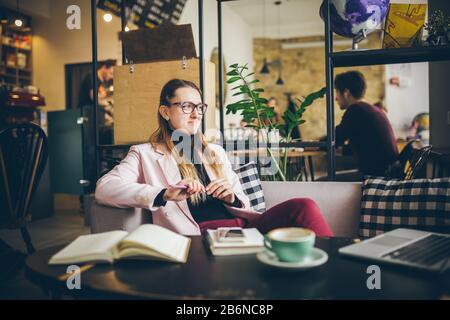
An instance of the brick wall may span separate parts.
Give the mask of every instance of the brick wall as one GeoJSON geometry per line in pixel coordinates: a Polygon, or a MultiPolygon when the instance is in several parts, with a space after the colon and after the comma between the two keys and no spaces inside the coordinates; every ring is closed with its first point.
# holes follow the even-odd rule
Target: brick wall
{"type": "MultiPolygon", "coordinates": [[[[285,49],[281,51],[283,70],[282,77],[285,84],[281,86],[274,85],[279,76],[277,66],[270,66],[270,74],[266,75],[259,74],[264,56],[270,62],[278,59],[280,42],[291,43],[318,41],[323,41],[323,36],[276,40],[258,38],[254,39],[254,56],[256,76],[260,81],[261,87],[265,89],[265,98],[273,96],[277,98],[280,109],[284,112],[287,106],[288,101],[285,93],[289,92],[293,93],[293,97],[300,97],[325,86],[325,68],[324,47],[285,49]]],[[[302,139],[316,139],[326,134],[326,116],[325,99],[320,99],[307,109],[303,119],[307,122],[301,126],[302,139]]],[[[359,70],[365,75],[368,85],[366,100],[372,103],[379,101],[384,95],[384,68],[380,66],[367,66],[369,67],[335,68],[335,75],[348,70],[359,70]]],[[[361,47],[370,48],[380,48],[381,39],[379,33],[372,33],[361,47]]],[[[343,112],[335,105],[335,122],[339,123],[343,112]]],[[[335,51],[346,49],[350,46],[336,46],[335,51]]]]}

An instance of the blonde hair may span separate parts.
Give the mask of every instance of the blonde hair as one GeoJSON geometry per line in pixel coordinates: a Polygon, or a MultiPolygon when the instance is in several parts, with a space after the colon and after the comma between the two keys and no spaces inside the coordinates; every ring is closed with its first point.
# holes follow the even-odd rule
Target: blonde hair
{"type": "MultiPolygon", "coordinates": [[[[171,129],[168,120],[164,119],[158,109],[158,128],[151,136],[149,141],[155,149],[155,144],[163,145],[166,150],[174,157],[177,163],[182,179],[198,180],[199,178],[194,165],[191,160],[186,158],[185,154],[180,154],[180,151],[174,143],[171,136],[171,129]]],[[[196,138],[201,142],[201,150],[193,150],[197,153],[202,150],[200,155],[201,163],[206,167],[211,168],[215,175],[221,178],[225,177],[222,163],[216,153],[210,148],[203,134],[199,130],[190,142],[193,143],[196,138]]],[[[174,97],[177,89],[184,87],[192,88],[198,91],[201,97],[202,95],[200,89],[193,83],[189,81],[178,79],[173,79],[164,85],[161,91],[160,100],[160,105],[170,106],[169,99],[174,97]]],[[[197,193],[190,197],[191,201],[194,205],[200,204],[201,195],[197,193]]]]}

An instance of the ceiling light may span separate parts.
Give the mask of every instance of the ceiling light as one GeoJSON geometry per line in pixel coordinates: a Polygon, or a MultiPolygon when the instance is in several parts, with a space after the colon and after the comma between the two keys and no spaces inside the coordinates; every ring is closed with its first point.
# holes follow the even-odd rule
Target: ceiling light
{"type": "Polygon", "coordinates": [[[275,84],[280,86],[285,84],[282,78],[282,55],[281,51],[282,47],[281,35],[280,28],[280,6],[282,3],[281,1],[277,1],[274,3],[278,8],[278,39],[279,45],[278,43],[279,55],[279,63],[280,61],[279,68],[279,76],[275,84]]]}
{"type": "Polygon", "coordinates": [[[268,74],[270,73],[269,66],[269,65],[266,58],[264,58],[263,61],[263,65],[260,71],[260,74],[268,74]]]}
{"type": "MultiPolygon", "coordinates": [[[[21,18],[19,17],[17,17],[14,22],[15,25],[20,28],[21,27],[23,26],[23,22],[21,18]]],[[[17,9],[16,9],[18,14],[20,15],[19,4],[19,0],[16,1],[17,9]]]]}
{"type": "MultiPolygon", "coordinates": [[[[262,16],[263,30],[263,46],[265,51],[267,47],[266,42],[266,19],[265,21],[266,10],[265,1],[267,0],[263,0],[263,12],[262,16]]],[[[268,64],[267,59],[264,55],[263,61],[263,65],[260,71],[260,74],[268,74],[270,73],[269,66],[269,62],[268,64]]]]}
{"type": "Polygon", "coordinates": [[[281,79],[281,75],[280,73],[278,80],[276,81],[276,85],[284,85],[284,82],[282,78],[281,79]]]}
{"type": "Polygon", "coordinates": [[[22,27],[23,23],[24,22],[20,19],[15,19],[14,24],[18,27],[22,27]]]}
{"type": "Polygon", "coordinates": [[[107,22],[111,22],[112,20],[112,15],[109,13],[105,13],[103,16],[104,21],[107,22]]]}

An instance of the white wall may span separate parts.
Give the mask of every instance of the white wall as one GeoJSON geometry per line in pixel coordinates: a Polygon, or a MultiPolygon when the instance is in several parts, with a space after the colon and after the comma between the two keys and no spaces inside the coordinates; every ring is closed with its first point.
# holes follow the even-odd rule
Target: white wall
{"type": "MultiPolygon", "coordinates": [[[[46,99],[46,111],[65,109],[65,90],[64,65],[70,63],[92,62],[91,39],[91,21],[90,0],[50,0],[50,18],[33,17],[33,84],[38,87],[46,99]],[[68,16],[65,11],[70,4],[79,4],[81,11],[81,30],[69,30],[66,26],[66,20],[68,16]]],[[[121,45],[118,39],[117,33],[120,29],[120,19],[115,16],[109,24],[103,21],[103,11],[97,9],[98,51],[98,60],[113,59],[121,60],[121,45]]]]}
{"type": "MultiPolygon", "coordinates": [[[[90,0],[49,0],[49,18],[33,17],[34,34],[33,43],[33,81],[47,100],[47,110],[60,110],[65,108],[64,64],[92,61],[91,52],[91,31],[90,0]],[[67,30],[66,25],[66,7],[75,3],[81,7],[81,30],[67,30]]],[[[223,40],[223,46],[225,61],[227,65],[234,63],[248,63],[251,71],[253,68],[253,48],[252,33],[247,23],[224,3],[222,8],[223,40]]],[[[102,60],[110,58],[121,61],[121,45],[117,37],[117,33],[120,29],[120,19],[114,16],[110,24],[103,21],[103,11],[97,9],[98,51],[98,59],[102,60]]],[[[217,7],[216,0],[204,0],[204,57],[209,60],[213,48],[218,46],[217,7]]],[[[188,0],[178,23],[182,24],[191,23],[198,53],[198,15],[197,0],[188,0]]],[[[239,123],[240,116],[226,116],[226,127],[230,122],[239,123]]],[[[227,104],[233,101],[231,94],[228,89],[225,103],[227,104]]],[[[219,116],[217,111],[217,126],[219,116]]]]}
{"type": "Polygon", "coordinates": [[[408,134],[408,129],[415,115],[424,112],[429,112],[429,89],[428,62],[423,63],[388,65],[385,70],[385,87],[386,97],[385,101],[388,112],[388,117],[395,132],[397,138],[406,138],[408,134]],[[389,79],[395,76],[400,76],[400,87],[394,86],[389,84],[389,79]]]}
{"type": "MultiPolygon", "coordinates": [[[[236,63],[243,64],[248,62],[249,70],[253,70],[254,65],[253,58],[253,38],[251,29],[247,23],[224,3],[222,5],[222,41],[224,58],[227,66],[236,63]]],[[[213,48],[218,46],[217,4],[216,0],[204,0],[204,53],[205,59],[209,59],[213,48]]],[[[199,54],[198,35],[198,0],[188,0],[182,14],[179,24],[191,23],[197,50],[197,54],[199,54]]],[[[242,117],[237,115],[227,115],[225,118],[225,127],[229,127],[231,123],[238,125],[242,117]]],[[[225,105],[233,102],[236,98],[231,96],[230,87],[225,98],[225,105]]],[[[219,127],[219,112],[216,112],[217,124],[219,127]]]]}
{"type": "MultiPolygon", "coordinates": [[[[429,98],[429,66],[427,62],[422,63],[393,65],[386,65],[385,74],[385,81],[386,97],[385,102],[388,109],[388,117],[391,122],[397,138],[406,138],[408,134],[408,129],[411,124],[413,117],[419,113],[425,112],[429,112],[430,101],[429,98]],[[393,86],[389,84],[389,77],[398,75],[402,76],[402,87],[393,86]]],[[[427,3],[427,0],[391,0],[391,3],[416,4],[427,3]]]]}

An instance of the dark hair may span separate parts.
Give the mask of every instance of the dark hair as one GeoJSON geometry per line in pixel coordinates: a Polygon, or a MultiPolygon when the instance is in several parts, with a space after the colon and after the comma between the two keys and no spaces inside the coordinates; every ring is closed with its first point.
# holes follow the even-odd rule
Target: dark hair
{"type": "Polygon", "coordinates": [[[338,74],[335,78],[335,87],[339,92],[343,93],[345,89],[348,89],[353,97],[356,99],[360,99],[365,96],[366,88],[366,82],[364,76],[361,72],[357,71],[349,71],[344,73],[338,74]]]}
{"type": "Polygon", "coordinates": [[[173,98],[175,95],[175,91],[180,88],[189,87],[194,89],[198,91],[201,97],[202,97],[202,95],[201,91],[197,86],[196,84],[192,82],[187,80],[177,79],[173,79],[169,81],[163,86],[163,87],[160,94],[160,105],[168,105],[170,104],[169,99],[173,98]]]}
{"type": "Polygon", "coordinates": [[[104,67],[103,66],[108,69],[116,65],[116,60],[110,59],[107,60],[102,62],[100,67],[104,67]]]}

